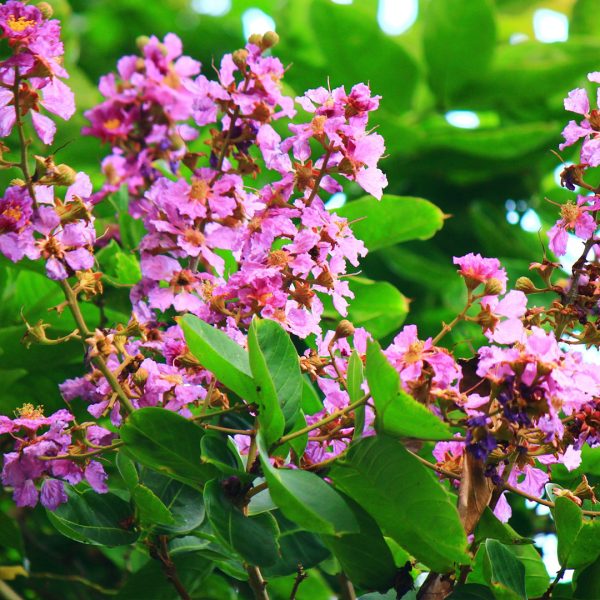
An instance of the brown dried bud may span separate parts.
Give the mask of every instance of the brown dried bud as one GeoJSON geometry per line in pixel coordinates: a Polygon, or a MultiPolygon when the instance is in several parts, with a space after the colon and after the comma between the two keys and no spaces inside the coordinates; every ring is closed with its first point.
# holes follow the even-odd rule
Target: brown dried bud
{"type": "Polygon", "coordinates": [[[534,293],[540,291],[535,285],[531,279],[525,276],[523,276],[518,278],[515,284],[515,289],[523,292],[526,294],[534,293]]]}
{"type": "Polygon", "coordinates": [[[232,55],[232,59],[234,63],[239,69],[243,69],[246,64],[248,56],[248,51],[244,49],[240,49],[235,51],[232,55]]]}
{"type": "Polygon", "coordinates": [[[343,319],[339,323],[335,331],[335,339],[340,339],[348,337],[353,335],[355,331],[353,324],[349,320],[343,319]]]}
{"type": "Polygon", "coordinates": [[[51,19],[54,13],[52,6],[47,2],[39,2],[36,6],[37,8],[45,19],[51,19]]]}
{"type": "Polygon", "coordinates": [[[504,287],[501,281],[496,278],[491,278],[486,281],[484,291],[485,295],[497,295],[503,292],[504,287]]]}
{"type": "Polygon", "coordinates": [[[75,287],[76,293],[83,293],[88,299],[96,295],[99,295],[103,293],[103,286],[101,281],[102,273],[89,270],[85,271],[76,271],[76,275],[78,282],[75,287]]]}
{"type": "Polygon", "coordinates": [[[582,474],[582,481],[578,485],[573,492],[575,496],[576,496],[582,500],[590,499],[595,505],[598,501],[595,495],[595,486],[590,486],[590,485],[586,476],[582,474]]]}

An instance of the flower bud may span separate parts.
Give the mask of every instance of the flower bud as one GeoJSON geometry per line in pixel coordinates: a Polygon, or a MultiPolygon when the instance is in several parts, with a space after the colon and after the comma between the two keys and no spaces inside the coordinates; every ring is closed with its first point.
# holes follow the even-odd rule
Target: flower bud
{"type": "Polygon", "coordinates": [[[39,2],[36,6],[37,8],[45,19],[50,19],[53,15],[53,11],[54,13],[52,6],[47,2],[39,2]]]}
{"type": "Polygon", "coordinates": [[[539,291],[531,279],[525,276],[523,276],[518,278],[515,285],[515,289],[523,292],[526,294],[534,293],[539,291]]]}
{"type": "Polygon", "coordinates": [[[262,35],[257,33],[251,34],[248,40],[249,43],[260,47],[262,43],[262,35]]]}
{"type": "Polygon", "coordinates": [[[355,331],[353,324],[349,320],[343,319],[339,323],[335,331],[335,339],[341,339],[346,338],[353,335],[355,331]]]}
{"type": "Polygon", "coordinates": [[[501,281],[496,278],[489,278],[485,283],[484,293],[487,295],[497,295],[503,292],[504,287],[501,281]]]}
{"type": "Polygon", "coordinates": [[[69,166],[65,164],[60,164],[56,167],[53,181],[54,185],[67,186],[67,187],[74,184],[76,180],[76,173],[74,169],[69,166]]]}
{"type": "Polygon", "coordinates": [[[147,380],[149,376],[149,374],[147,370],[143,368],[139,368],[136,372],[132,377],[134,383],[139,386],[144,385],[147,380]]]}
{"type": "Polygon", "coordinates": [[[279,41],[279,35],[273,31],[267,31],[262,37],[262,43],[260,44],[263,49],[267,49],[276,45],[279,41]]]}
{"type": "Polygon", "coordinates": [[[136,46],[141,52],[150,41],[150,38],[146,35],[141,35],[136,38],[136,46]]]}
{"type": "Polygon", "coordinates": [[[240,49],[235,51],[232,55],[232,59],[234,63],[237,67],[241,69],[245,67],[247,61],[248,55],[248,51],[244,49],[240,49]]]}

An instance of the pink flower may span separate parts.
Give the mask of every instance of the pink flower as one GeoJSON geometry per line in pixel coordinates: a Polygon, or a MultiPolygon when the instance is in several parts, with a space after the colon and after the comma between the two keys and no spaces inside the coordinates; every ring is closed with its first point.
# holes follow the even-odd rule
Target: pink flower
{"type": "Polygon", "coordinates": [[[495,258],[484,258],[479,254],[470,253],[461,257],[454,257],[453,262],[460,267],[459,272],[464,279],[469,289],[473,289],[482,283],[487,283],[493,280],[499,282],[500,287],[500,291],[494,293],[505,293],[507,278],[506,272],[501,265],[499,260],[495,258]]]}
{"type": "Polygon", "coordinates": [[[566,252],[568,237],[568,231],[573,231],[577,237],[586,241],[593,236],[597,228],[595,220],[589,211],[593,210],[593,207],[589,205],[590,198],[579,195],[576,204],[569,202],[561,206],[561,219],[548,231],[549,243],[550,249],[558,256],[563,256],[566,252]]]}

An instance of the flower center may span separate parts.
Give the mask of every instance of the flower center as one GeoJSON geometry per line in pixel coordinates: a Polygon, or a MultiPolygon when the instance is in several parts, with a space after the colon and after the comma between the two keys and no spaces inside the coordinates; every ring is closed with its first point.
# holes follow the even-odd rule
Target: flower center
{"type": "Polygon", "coordinates": [[[203,202],[206,201],[210,187],[208,183],[201,179],[193,179],[191,186],[190,199],[203,202]]]}
{"type": "Polygon", "coordinates": [[[113,119],[109,119],[103,123],[103,127],[107,130],[112,131],[116,130],[121,124],[121,121],[117,118],[111,118],[113,119]]]}
{"type": "Polygon", "coordinates": [[[29,20],[24,17],[17,17],[16,19],[14,15],[10,15],[7,20],[7,24],[13,31],[17,32],[21,32],[34,25],[35,24],[33,20],[29,20]]]}
{"type": "Polygon", "coordinates": [[[44,418],[43,408],[42,404],[35,407],[30,403],[26,403],[21,407],[16,409],[17,417],[24,418],[37,419],[44,418]]]}
{"type": "Polygon", "coordinates": [[[422,352],[424,347],[424,342],[420,340],[411,343],[408,348],[404,356],[404,360],[407,364],[411,364],[421,360],[422,356],[422,352]]]}
{"type": "Polygon", "coordinates": [[[561,207],[561,215],[564,220],[567,224],[574,224],[580,214],[580,210],[578,206],[571,202],[568,202],[561,207]]]}

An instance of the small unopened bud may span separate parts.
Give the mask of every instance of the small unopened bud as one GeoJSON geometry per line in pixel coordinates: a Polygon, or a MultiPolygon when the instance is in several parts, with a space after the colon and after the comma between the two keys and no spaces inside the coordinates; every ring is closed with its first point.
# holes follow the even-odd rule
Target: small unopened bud
{"type": "Polygon", "coordinates": [[[146,35],[141,35],[136,38],[136,46],[141,52],[150,41],[150,38],[146,35]]]}
{"type": "Polygon", "coordinates": [[[74,196],[72,201],[65,204],[57,202],[55,210],[60,219],[61,223],[64,224],[70,223],[82,220],[88,222],[92,219],[89,210],[80,197],[74,196]]]}
{"type": "Polygon", "coordinates": [[[172,149],[175,150],[180,150],[184,148],[185,146],[185,142],[181,136],[177,133],[172,133],[170,137],[169,137],[171,144],[172,149]]]}
{"type": "Polygon", "coordinates": [[[42,15],[45,19],[50,19],[53,15],[54,12],[52,6],[47,2],[41,2],[36,5],[36,6],[42,15]]]}
{"type": "Polygon", "coordinates": [[[523,276],[518,278],[515,284],[515,289],[523,292],[526,294],[534,293],[539,291],[531,279],[525,276],[523,276]]]}
{"type": "Polygon", "coordinates": [[[56,185],[65,186],[69,186],[74,184],[76,180],[76,173],[74,169],[69,166],[65,164],[59,164],[55,169],[54,179],[53,183],[56,185]]]}
{"type": "Polygon", "coordinates": [[[147,380],[149,376],[149,374],[147,370],[143,368],[139,368],[136,372],[132,377],[134,383],[139,386],[144,384],[147,380]]]}
{"type": "Polygon", "coordinates": [[[501,281],[496,278],[491,278],[486,281],[484,291],[485,295],[497,295],[503,292],[504,287],[501,281]]]}
{"type": "Polygon", "coordinates": [[[273,31],[269,31],[262,35],[262,39],[261,48],[266,49],[275,46],[279,41],[279,35],[273,31]]]}
{"type": "Polygon", "coordinates": [[[257,33],[253,33],[255,34],[251,34],[248,40],[249,43],[260,47],[262,43],[262,35],[257,33]]]}
{"type": "Polygon", "coordinates": [[[235,51],[232,55],[232,59],[234,63],[238,68],[242,69],[246,64],[248,56],[248,51],[244,49],[240,49],[235,51]]]}
{"type": "Polygon", "coordinates": [[[343,318],[339,323],[335,331],[335,339],[341,339],[346,338],[353,335],[355,331],[353,324],[349,321],[343,318]]]}
{"type": "Polygon", "coordinates": [[[39,344],[45,344],[48,340],[45,330],[51,326],[40,319],[36,324],[32,326],[26,322],[26,332],[20,341],[28,348],[34,343],[39,344]]]}

